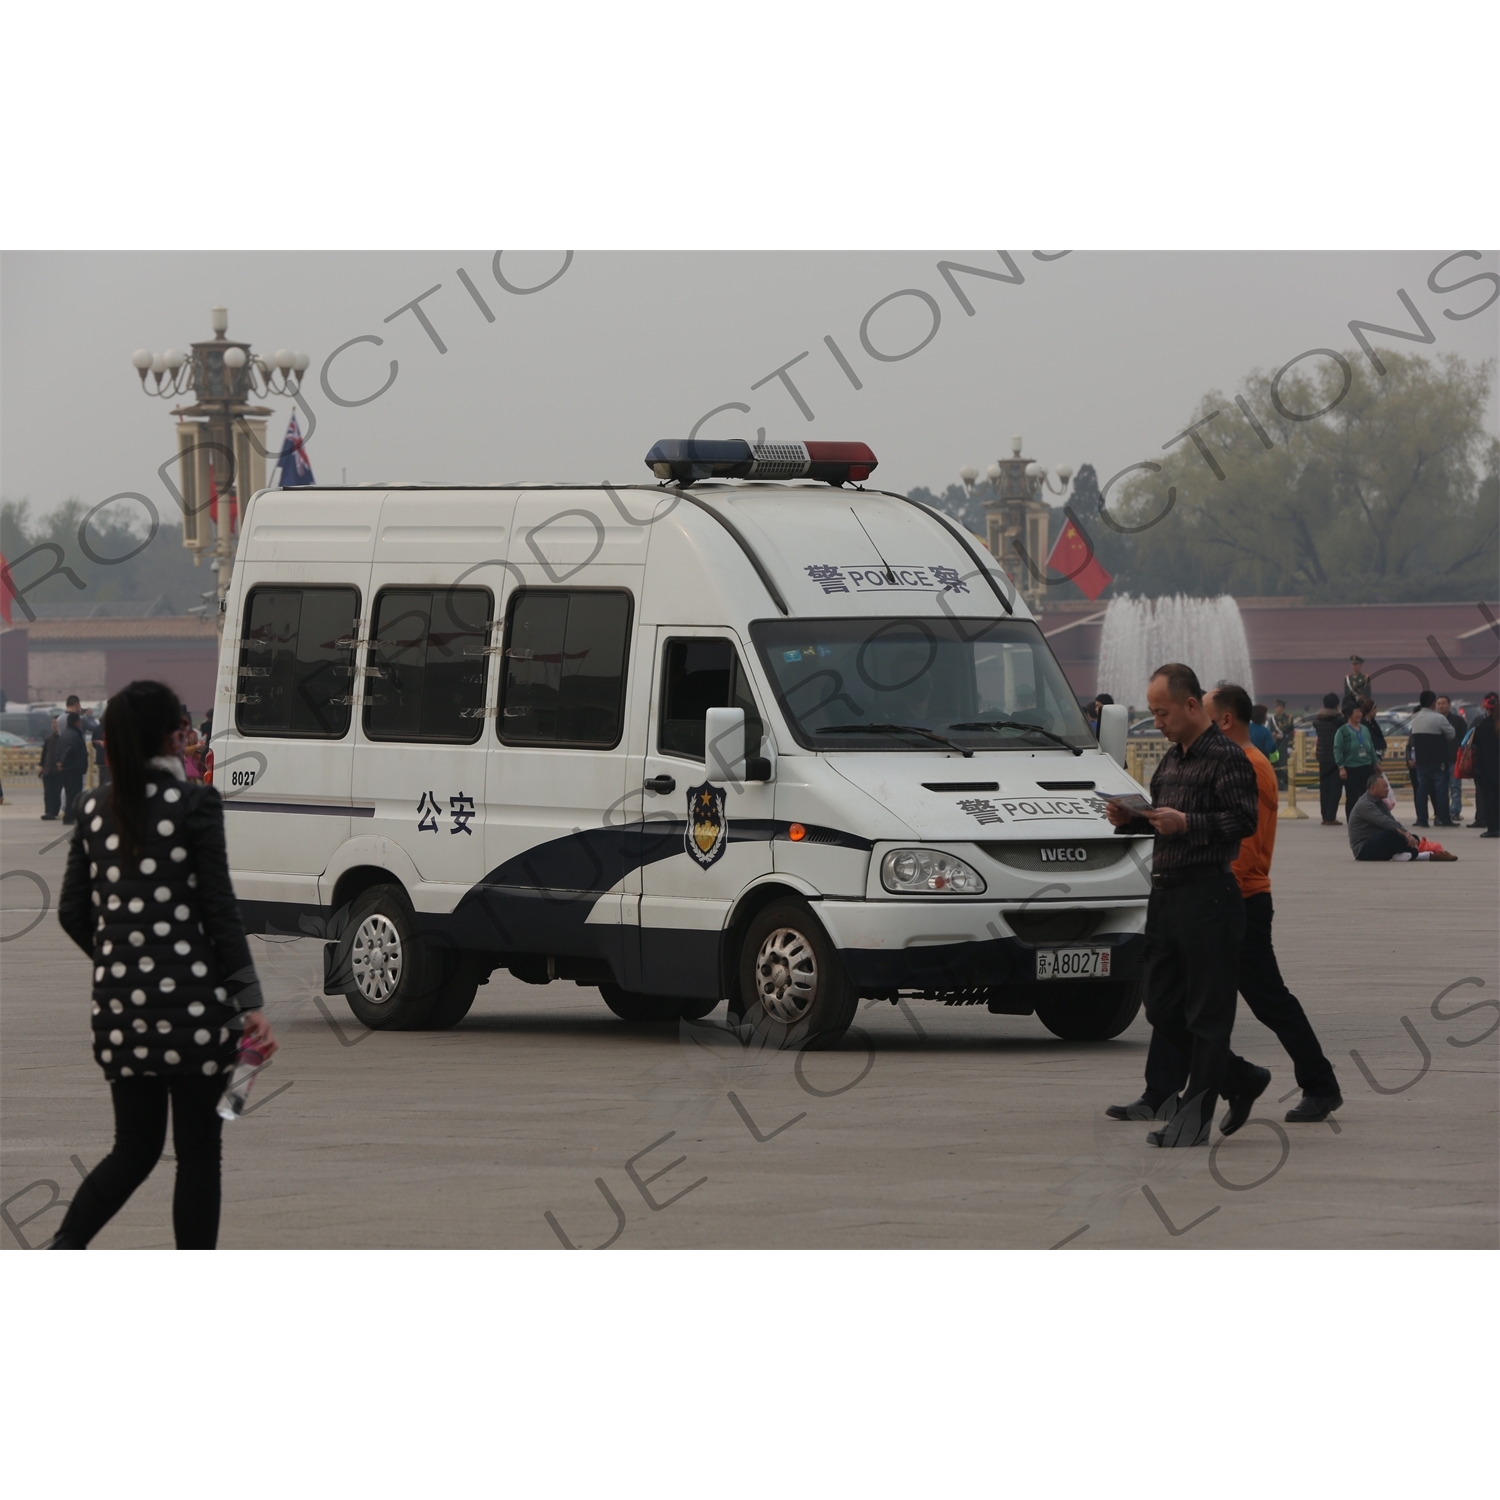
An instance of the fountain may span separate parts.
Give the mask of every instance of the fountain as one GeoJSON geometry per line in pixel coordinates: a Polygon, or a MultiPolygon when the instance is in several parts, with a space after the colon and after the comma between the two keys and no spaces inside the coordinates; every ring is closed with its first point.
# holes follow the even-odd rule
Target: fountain
{"type": "Polygon", "coordinates": [[[1222,680],[1240,684],[1254,698],[1250,652],[1238,605],[1230,595],[1209,599],[1178,595],[1154,600],[1126,595],[1110,600],[1102,627],[1098,679],[1098,691],[1109,692],[1117,703],[1143,706],[1150,672],[1166,662],[1181,661],[1193,667],[1206,691],[1222,680]]]}

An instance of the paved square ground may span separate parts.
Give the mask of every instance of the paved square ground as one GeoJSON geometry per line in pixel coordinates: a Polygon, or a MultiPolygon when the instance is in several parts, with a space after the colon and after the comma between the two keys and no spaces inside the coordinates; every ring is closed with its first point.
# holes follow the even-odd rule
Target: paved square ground
{"type": "MultiPolygon", "coordinates": [[[[321,989],[321,954],[316,941],[252,942],[283,1050],[257,1083],[254,1112],[226,1129],[223,1247],[945,1247],[1494,1247],[1499,1239],[1497,846],[1467,828],[1447,835],[1461,861],[1445,865],[1354,865],[1343,830],[1284,821],[1273,871],[1279,958],[1337,1070],[1347,1104],[1328,1124],[1284,1125],[1282,1096],[1296,1097],[1289,1060],[1242,1007],[1233,1045],[1275,1075],[1250,1125],[1214,1150],[1161,1152],[1145,1146],[1146,1125],[1107,1122],[1103,1105],[1137,1095],[1149,1032],[1143,1018],[1114,1043],[1063,1043],[1030,1018],[992,1016],[982,1008],[867,1004],[842,1048],[803,1059],[747,1052],[714,1017],[693,1026],[628,1026],[612,1017],[593,988],[528,986],[498,974],[462,1025],[446,1033],[370,1034],[321,989]]],[[[0,816],[4,908],[0,1016],[0,1243],[36,1246],[54,1232],[80,1173],[109,1149],[109,1095],[89,1050],[89,965],[41,906],[56,900],[65,858],[60,824],[42,822],[35,789],[13,787],[0,816]]],[[[94,1243],[99,1248],[170,1246],[169,1159],[94,1243]]]]}

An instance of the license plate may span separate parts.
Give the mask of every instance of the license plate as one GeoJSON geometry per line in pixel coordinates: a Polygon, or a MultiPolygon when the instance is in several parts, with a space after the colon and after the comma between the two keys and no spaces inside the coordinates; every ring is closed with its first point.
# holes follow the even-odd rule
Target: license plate
{"type": "Polygon", "coordinates": [[[1036,977],[1040,980],[1044,979],[1110,977],[1111,948],[1081,948],[1045,949],[1038,950],[1036,956],[1036,977]]]}

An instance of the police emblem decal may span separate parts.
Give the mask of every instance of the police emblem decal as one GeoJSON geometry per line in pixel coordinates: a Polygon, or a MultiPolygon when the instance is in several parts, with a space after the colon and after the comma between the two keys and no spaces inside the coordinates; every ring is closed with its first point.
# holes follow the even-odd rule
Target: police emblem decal
{"type": "Polygon", "coordinates": [[[685,832],[685,850],[702,868],[709,869],[722,855],[727,845],[727,818],[725,814],[726,790],[706,782],[687,791],[687,826],[685,832]]]}

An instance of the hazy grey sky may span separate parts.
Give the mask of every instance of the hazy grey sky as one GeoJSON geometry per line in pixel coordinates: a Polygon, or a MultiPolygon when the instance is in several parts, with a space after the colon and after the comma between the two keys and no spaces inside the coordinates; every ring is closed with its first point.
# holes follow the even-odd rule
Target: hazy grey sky
{"type": "MultiPolygon", "coordinates": [[[[318,422],[308,447],[318,480],[556,480],[649,480],[642,458],[654,439],[684,435],[709,408],[739,400],[752,410],[718,415],[701,435],[866,440],[881,458],[874,482],[893,489],[947,485],[966,462],[982,467],[1023,433],[1028,453],[1050,464],[1093,462],[1101,477],[1154,454],[1186,425],[1197,397],[1214,385],[1231,391],[1252,366],[1275,368],[1311,347],[1351,347],[1350,319],[1411,327],[1396,292],[1404,288],[1438,337],[1424,352],[1496,357],[1500,303],[1463,322],[1444,317],[1483,303],[1490,282],[1442,296],[1428,289],[1429,272],[1458,247],[1418,252],[1078,252],[1050,262],[1013,250],[1023,285],[956,276],[975,314],[968,316],[937,266],[944,259],[1003,272],[997,252],[579,252],[553,286],[523,297],[500,287],[489,252],[19,252],[0,257],[0,494],[45,508],[74,495],[91,504],[124,490],[167,499],[155,470],[174,450],[170,404],[142,396],[129,356],[210,337],[209,306],[228,305],[231,333],[265,353],[291,346],[311,355],[306,394],[318,422]],[[340,409],[319,388],[321,364],[339,344],[368,333],[386,342],[355,345],[337,360],[329,378],[346,398],[374,392],[398,360],[395,384],[370,405],[340,409]],[[880,300],[905,290],[927,294],[896,297],[872,316],[865,333],[876,350],[897,355],[936,331],[921,351],[893,362],[874,359],[861,342],[861,323],[880,300]],[[441,354],[412,312],[384,319],[436,285],[422,305],[448,349],[441,354]],[[751,388],[806,350],[788,373],[815,417],[807,420],[780,379],[751,388]],[[863,384],[856,391],[823,342],[831,335],[863,384]],[[463,267],[495,317],[488,323],[456,273],[463,267]]],[[[508,253],[500,269],[516,286],[542,282],[563,264],[562,254],[508,253]]],[[[1451,263],[1440,279],[1448,285],[1500,265],[1494,252],[1451,263]]],[[[278,442],[292,406],[279,399],[269,426],[278,442]]]]}

